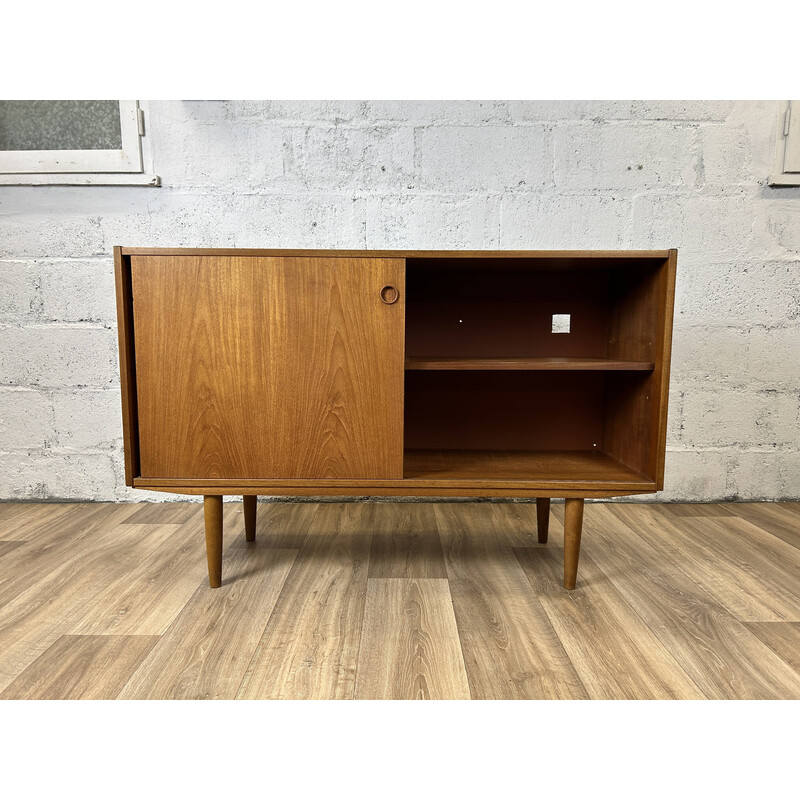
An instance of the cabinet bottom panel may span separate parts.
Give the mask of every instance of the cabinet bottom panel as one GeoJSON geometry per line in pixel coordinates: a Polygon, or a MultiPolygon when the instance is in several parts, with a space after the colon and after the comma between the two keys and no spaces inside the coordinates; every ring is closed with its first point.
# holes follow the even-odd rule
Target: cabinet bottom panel
{"type": "Polygon", "coordinates": [[[405,454],[404,479],[398,480],[364,481],[235,480],[211,479],[135,478],[134,487],[138,488],[192,494],[256,494],[280,496],[403,496],[436,497],[606,497],[656,492],[656,483],[604,453],[596,451],[433,450],[407,450],[405,454]]]}

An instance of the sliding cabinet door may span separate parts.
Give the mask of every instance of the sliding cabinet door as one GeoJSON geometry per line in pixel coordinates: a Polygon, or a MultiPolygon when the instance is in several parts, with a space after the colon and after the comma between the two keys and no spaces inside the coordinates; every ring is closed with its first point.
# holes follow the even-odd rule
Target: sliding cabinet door
{"type": "Polygon", "coordinates": [[[402,478],[404,341],[404,263],[403,259],[208,256],[133,256],[131,260],[141,477],[317,479],[402,478]]]}

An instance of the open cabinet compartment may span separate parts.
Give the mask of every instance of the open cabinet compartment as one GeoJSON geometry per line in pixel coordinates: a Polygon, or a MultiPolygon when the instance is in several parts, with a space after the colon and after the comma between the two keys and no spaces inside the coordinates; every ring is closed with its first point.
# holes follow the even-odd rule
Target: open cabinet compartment
{"type": "Polygon", "coordinates": [[[663,404],[664,352],[667,262],[663,259],[536,259],[407,259],[406,274],[405,478],[494,478],[508,480],[599,480],[660,483],[659,424],[663,404]],[[569,333],[553,332],[564,324],[564,315],[569,315],[569,333]]]}

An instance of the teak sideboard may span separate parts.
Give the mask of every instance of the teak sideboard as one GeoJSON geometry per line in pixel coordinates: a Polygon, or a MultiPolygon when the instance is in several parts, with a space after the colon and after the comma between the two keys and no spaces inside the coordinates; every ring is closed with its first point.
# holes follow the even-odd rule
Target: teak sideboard
{"type": "Polygon", "coordinates": [[[246,539],[255,539],[256,496],[383,496],[536,498],[539,542],[547,542],[550,498],[565,497],[564,585],[571,590],[576,582],[584,499],[651,493],[663,488],[669,370],[677,251],[343,251],[114,248],[115,257],[126,483],[134,488],[203,495],[210,587],[222,584],[222,495],[243,495],[246,539]]]}

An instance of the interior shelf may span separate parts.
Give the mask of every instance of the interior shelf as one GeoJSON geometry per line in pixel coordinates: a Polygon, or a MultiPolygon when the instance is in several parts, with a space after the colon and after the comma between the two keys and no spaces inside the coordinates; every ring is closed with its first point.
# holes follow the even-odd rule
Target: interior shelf
{"type": "Polygon", "coordinates": [[[405,370],[488,370],[591,371],[653,371],[654,362],[603,358],[549,357],[479,358],[457,357],[410,357],[405,360],[405,370]]]}
{"type": "Polygon", "coordinates": [[[601,451],[531,451],[497,450],[432,450],[419,449],[404,451],[404,479],[515,481],[579,481],[647,483],[646,477],[601,451]]]}

